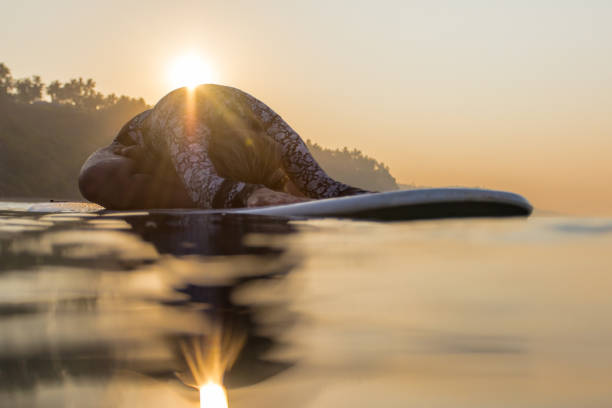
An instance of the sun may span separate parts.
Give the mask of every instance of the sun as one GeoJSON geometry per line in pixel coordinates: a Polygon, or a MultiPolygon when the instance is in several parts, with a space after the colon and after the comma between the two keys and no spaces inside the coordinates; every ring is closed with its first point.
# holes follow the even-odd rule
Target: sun
{"type": "Polygon", "coordinates": [[[201,57],[196,54],[186,54],[175,59],[172,63],[169,70],[169,78],[173,88],[187,87],[192,88],[200,84],[212,82],[212,73],[210,67],[201,57]]]}

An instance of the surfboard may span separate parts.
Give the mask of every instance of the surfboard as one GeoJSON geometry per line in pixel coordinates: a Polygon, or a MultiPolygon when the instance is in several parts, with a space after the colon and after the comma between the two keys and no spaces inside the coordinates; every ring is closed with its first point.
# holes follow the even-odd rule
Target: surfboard
{"type": "MultiPolygon", "coordinates": [[[[316,200],[300,203],[267,207],[213,210],[193,209],[145,209],[146,213],[185,214],[245,214],[282,217],[313,218],[333,217],[340,218],[384,220],[406,220],[469,217],[490,217],[529,216],[534,208],[525,198],[517,194],[503,191],[468,188],[433,188],[373,193],[344,197],[316,200]]],[[[115,213],[95,204],[83,202],[52,202],[32,204],[27,210],[31,212],[94,212],[115,213]]]]}

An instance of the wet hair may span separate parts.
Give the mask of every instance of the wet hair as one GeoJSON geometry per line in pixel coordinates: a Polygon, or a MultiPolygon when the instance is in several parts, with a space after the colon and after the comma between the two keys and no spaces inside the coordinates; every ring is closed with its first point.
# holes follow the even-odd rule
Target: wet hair
{"type": "Polygon", "coordinates": [[[209,144],[209,155],[218,174],[227,179],[255,184],[262,184],[271,189],[279,191],[284,191],[288,177],[283,170],[280,147],[265,131],[256,117],[250,112],[245,112],[246,115],[238,117],[230,112],[221,115],[211,123],[211,138],[209,144]]]}

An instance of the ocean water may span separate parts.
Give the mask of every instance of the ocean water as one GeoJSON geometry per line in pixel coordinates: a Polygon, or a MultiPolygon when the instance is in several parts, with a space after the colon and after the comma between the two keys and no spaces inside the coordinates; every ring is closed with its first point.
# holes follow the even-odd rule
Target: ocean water
{"type": "Polygon", "coordinates": [[[199,407],[199,393],[191,385],[222,377],[231,407],[612,407],[612,219],[552,217],[465,219],[410,222],[373,222],[330,219],[306,220],[230,215],[201,216],[136,213],[115,214],[27,213],[18,205],[0,204],[0,407],[199,407]]]}

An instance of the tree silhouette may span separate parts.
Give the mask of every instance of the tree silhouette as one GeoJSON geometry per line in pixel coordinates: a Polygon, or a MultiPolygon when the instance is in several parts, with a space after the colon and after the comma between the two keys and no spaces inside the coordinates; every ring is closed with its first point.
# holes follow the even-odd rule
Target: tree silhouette
{"type": "Polygon", "coordinates": [[[3,63],[0,63],[0,97],[5,96],[5,97],[10,95],[14,86],[14,82],[9,68],[3,63]]]}
{"type": "Polygon", "coordinates": [[[114,105],[118,102],[119,98],[113,93],[108,95],[107,95],[104,100],[104,107],[109,107],[114,105]]]}
{"type": "Polygon", "coordinates": [[[81,78],[73,79],[63,84],[56,80],[50,83],[47,89],[47,93],[51,98],[52,103],[65,104],[69,104],[83,110],[96,110],[104,106],[105,98],[101,93],[95,90],[95,81],[90,78],[85,81],[81,78]]]}
{"type": "Polygon", "coordinates": [[[379,191],[385,191],[399,189],[394,177],[390,174],[389,167],[378,161],[365,155],[358,149],[349,150],[346,146],[341,149],[334,149],[324,148],[317,144],[307,140],[307,146],[315,158],[330,176],[348,184],[370,190],[379,191]]]}
{"type": "Polygon", "coordinates": [[[81,78],[77,78],[63,84],[56,80],[50,83],[47,87],[46,93],[50,96],[52,103],[70,105],[78,109],[88,111],[93,111],[107,109],[119,104],[125,106],[129,105],[138,106],[142,106],[143,110],[147,107],[143,98],[131,98],[124,95],[119,97],[113,93],[106,96],[95,90],[96,82],[90,78],[85,81],[81,78]]]}
{"type": "Polygon", "coordinates": [[[32,79],[28,78],[20,79],[15,82],[15,88],[17,92],[15,96],[16,101],[23,103],[31,103],[38,100],[42,99],[42,92],[44,85],[41,81],[40,76],[32,76],[32,79]]]}
{"type": "Polygon", "coordinates": [[[46,91],[49,96],[50,96],[52,103],[63,103],[65,100],[64,95],[63,88],[61,84],[58,80],[55,80],[50,83],[47,87],[46,91]]]}

